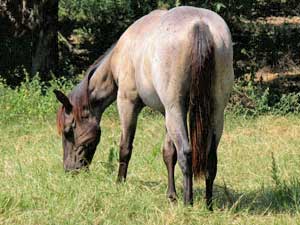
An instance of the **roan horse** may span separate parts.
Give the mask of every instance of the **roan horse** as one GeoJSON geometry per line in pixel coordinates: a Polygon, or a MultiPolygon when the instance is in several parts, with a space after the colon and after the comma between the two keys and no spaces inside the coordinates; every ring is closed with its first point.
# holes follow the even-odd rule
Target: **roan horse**
{"type": "Polygon", "coordinates": [[[148,106],[162,113],[165,118],[166,135],[163,147],[163,158],[168,171],[168,187],[167,196],[172,200],[176,200],[176,192],[174,180],[174,169],[177,159],[183,175],[184,204],[193,204],[193,176],[198,177],[204,175],[206,183],[206,196],[207,206],[211,209],[213,183],[217,172],[217,149],[223,130],[224,109],[229,98],[233,82],[233,55],[230,31],[222,18],[212,11],[191,7],[179,7],[168,10],[156,10],[138,20],[126,30],[116,44],[112,47],[89,68],[85,77],[77,87],[72,91],[68,97],[59,91],[55,90],[56,97],[62,104],[57,115],[58,130],[62,135],[64,154],[63,160],[65,170],[69,171],[88,167],[92,160],[96,147],[100,140],[101,133],[99,124],[104,111],[116,98],[122,129],[120,147],[118,181],[122,181],[126,179],[127,170],[132,151],[133,142],[139,113],[144,106],[148,106]],[[187,115],[189,111],[189,138],[188,136],[187,115]]]}

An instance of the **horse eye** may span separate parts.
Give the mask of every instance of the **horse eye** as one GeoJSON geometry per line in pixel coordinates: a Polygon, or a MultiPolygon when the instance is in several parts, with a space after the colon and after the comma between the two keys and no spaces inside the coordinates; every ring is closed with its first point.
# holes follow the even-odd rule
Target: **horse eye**
{"type": "Polygon", "coordinates": [[[82,119],[86,119],[89,118],[89,113],[87,112],[83,112],[81,116],[82,119]]]}
{"type": "Polygon", "coordinates": [[[65,137],[70,140],[71,140],[75,137],[74,136],[73,123],[71,127],[70,125],[69,129],[66,129],[64,133],[65,137]]]}
{"type": "Polygon", "coordinates": [[[87,115],[82,115],[81,118],[84,119],[88,119],[90,117],[87,115]]]}

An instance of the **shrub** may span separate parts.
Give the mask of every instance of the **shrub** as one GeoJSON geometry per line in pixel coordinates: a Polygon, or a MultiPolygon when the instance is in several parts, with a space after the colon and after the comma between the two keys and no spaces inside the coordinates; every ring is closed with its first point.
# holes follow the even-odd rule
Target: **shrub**
{"type": "Polygon", "coordinates": [[[53,92],[54,89],[57,88],[67,92],[71,89],[74,81],[67,80],[63,78],[52,80],[49,85],[46,86],[44,82],[42,82],[38,76],[36,76],[30,80],[27,74],[25,81],[21,83],[19,87],[15,89],[7,86],[3,80],[0,81],[0,99],[1,105],[0,120],[4,122],[9,121],[13,119],[26,119],[32,117],[45,118],[51,113],[55,113],[58,107],[58,103],[53,92]]]}
{"type": "Polygon", "coordinates": [[[273,89],[265,85],[257,83],[250,81],[238,81],[234,84],[233,91],[226,111],[239,115],[250,116],[256,116],[264,114],[284,115],[292,113],[296,114],[300,114],[300,93],[296,92],[287,93],[281,92],[277,92],[278,90],[273,89]]]}

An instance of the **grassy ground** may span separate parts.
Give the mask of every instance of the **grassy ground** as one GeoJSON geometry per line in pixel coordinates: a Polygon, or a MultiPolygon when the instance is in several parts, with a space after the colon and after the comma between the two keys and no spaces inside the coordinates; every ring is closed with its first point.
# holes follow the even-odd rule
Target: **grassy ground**
{"type": "Polygon", "coordinates": [[[26,119],[10,121],[0,121],[0,224],[295,224],[300,223],[300,187],[299,170],[300,155],[299,151],[300,141],[300,118],[295,116],[283,117],[265,116],[252,119],[239,117],[227,116],[224,134],[219,150],[218,174],[215,184],[213,214],[205,209],[203,200],[204,190],[203,182],[194,185],[194,207],[182,207],[182,177],[179,167],[176,168],[176,182],[179,200],[177,205],[171,204],[165,198],[167,179],[167,173],[162,158],[161,149],[164,133],[162,117],[144,114],[140,118],[127,180],[124,185],[115,185],[118,162],[118,144],[120,135],[119,122],[116,116],[105,115],[102,122],[102,139],[89,172],[73,176],[64,173],[62,165],[62,154],[60,137],[56,133],[54,115],[47,120],[41,119],[26,119]]]}

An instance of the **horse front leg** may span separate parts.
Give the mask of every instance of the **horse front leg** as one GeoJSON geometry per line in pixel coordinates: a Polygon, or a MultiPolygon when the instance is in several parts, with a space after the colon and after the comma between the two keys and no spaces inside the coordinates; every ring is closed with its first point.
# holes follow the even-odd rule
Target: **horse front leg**
{"type": "Polygon", "coordinates": [[[176,105],[172,105],[171,109],[166,109],[166,125],[168,133],[172,141],[175,145],[177,152],[177,156],[179,165],[183,174],[184,204],[187,205],[193,205],[193,184],[192,161],[192,153],[188,139],[187,135],[186,114],[181,108],[180,106],[176,107],[176,105]]]}
{"type": "Polygon", "coordinates": [[[119,158],[119,163],[118,182],[125,181],[127,173],[128,166],[131,156],[133,146],[133,142],[136,129],[138,115],[142,108],[142,102],[137,98],[133,99],[123,98],[118,97],[117,102],[120,119],[122,132],[121,135],[120,145],[119,158]]]}
{"type": "Polygon", "coordinates": [[[177,155],[175,147],[171,139],[168,134],[169,133],[166,133],[165,142],[164,141],[163,152],[163,157],[165,164],[167,168],[168,174],[168,187],[167,196],[170,200],[171,202],[176,201],[177,195],[176,196],[176,191],[174,177],[174,171],[177,160],[177,155]]]}

